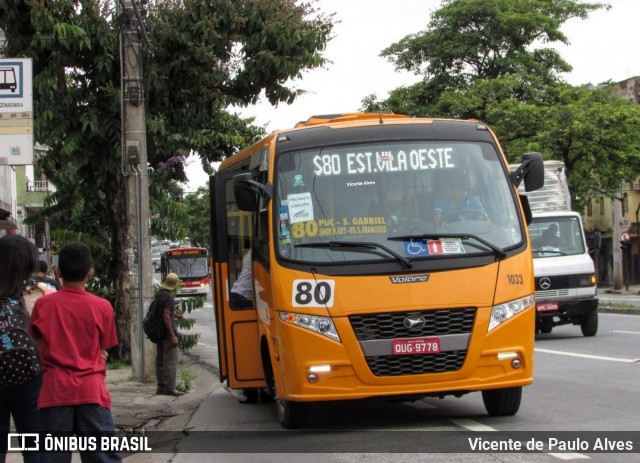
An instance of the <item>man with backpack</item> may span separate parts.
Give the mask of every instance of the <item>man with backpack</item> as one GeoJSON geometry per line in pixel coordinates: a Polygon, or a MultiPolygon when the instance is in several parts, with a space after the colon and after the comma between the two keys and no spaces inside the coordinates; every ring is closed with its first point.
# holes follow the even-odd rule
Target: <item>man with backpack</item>
{"type": "Polygon", "coordinates": [[[179,278],[177,274],[170,272],[160,284],[160,289],[156,294],[152,305],[155,312],[155,317],[161,317],[164,322],[165,331],[165,335],[156,345],[156,365],[157,387],[156,394],[161,395],[180,396],[184,394],[176,389],[176,378],[178,363],[178,346],[176,309],[173,294],[179,282],[179,278]]]}

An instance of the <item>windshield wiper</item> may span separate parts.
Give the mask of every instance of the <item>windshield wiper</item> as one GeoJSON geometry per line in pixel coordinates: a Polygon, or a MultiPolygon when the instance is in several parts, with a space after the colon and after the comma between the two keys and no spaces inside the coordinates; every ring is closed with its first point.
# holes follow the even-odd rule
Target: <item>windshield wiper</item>
{"type": "Polygon", "coordinates": [[[357,248],[378,249],[382,249],[402,263],[405,268],[411,268],[412,266],[411,261],[407,258],[401,255],[384,245],[378,243],[370,242],[344,241],[327,241],[323,242],[305,243],[294,245],[294,247],[323,248],[357,248]]]}
{"type": "Polygon", "coordinates": [[[538,254],[547,254],[547,253],[561,256],[565,256],[568,255],[568,254],[560,250],[546,249],[533,249],[533,253],[538,254]]]}
{"type": "Polygon", "coordinates": [[[475,239],[489,248],[490,248],[499,259],[503,259],[506,257],[506,253],[501,249],[484,239],[478,236],[469,234],[443,233],[441,234],[426,234],[404,235],[388,237],[388,240],[395,241],[400,241],[413,239],[417,240],[434,239],[454,238],[465,239],[475,239]]]}

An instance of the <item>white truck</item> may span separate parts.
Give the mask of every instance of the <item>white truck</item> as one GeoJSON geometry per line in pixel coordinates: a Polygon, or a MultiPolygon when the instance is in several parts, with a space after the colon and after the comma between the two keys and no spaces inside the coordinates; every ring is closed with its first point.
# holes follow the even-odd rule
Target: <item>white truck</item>
{"type": "Polygon", "coordinates": [[[544,161],[545,179],[544,187],[538,190],[525,193],[533,215],[529,228],[533,248],[536,304],[536,331],[540,333],[550,333],[553,327],[568,324],[579,325],[584,336],[595,336],[598,328],[598,313],[597,284],[594,263],[589,253],[580,214],[571,210],[571,200],[563,161],[544,161]]]}

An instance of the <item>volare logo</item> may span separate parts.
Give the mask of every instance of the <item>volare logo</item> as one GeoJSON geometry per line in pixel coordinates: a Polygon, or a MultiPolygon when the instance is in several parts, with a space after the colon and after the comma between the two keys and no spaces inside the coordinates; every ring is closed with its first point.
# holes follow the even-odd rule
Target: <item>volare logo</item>
{"type": "Polygon", "coordinates": [[[7,447],[8,451],[39,451],[40,448],[39,443],[39,437],[40,437],[38,433],[7,433],[7,447]]]}
{"type": "Polygon", "coordinates": [[[429,278],[429,274],[424,274],[420,275],[416,275],[396,276],[390,276],[389,278],[392,284],[420,283],[428,282],[429,278]]]}

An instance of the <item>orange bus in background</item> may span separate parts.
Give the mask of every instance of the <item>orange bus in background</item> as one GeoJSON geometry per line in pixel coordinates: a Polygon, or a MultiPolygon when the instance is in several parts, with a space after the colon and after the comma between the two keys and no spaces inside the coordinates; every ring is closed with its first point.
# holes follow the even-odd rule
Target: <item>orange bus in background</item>
{"type": "Polygon", "coordinates": [[[304,425],[307,403],[376,397],[412,399],[429,396],[460,395],[480,390],[486,410],[493,415],[514,415],[520,407],[522,387],[532,383],[535,322],[533,264],[526,222],[531,219],[525,195],[519,196],[517,186],[524,179],[527,191],[539,188],[543,183],[542,160],[538,153],[525,154],[520,170],[510,175],[506,159],[492,131],[481,122],[411,118],[390,114],[350,114],[313,117],[291,129],[274,132],[254,145],[226,159],[211,180],[213,291],[219,349],[220,377],[231,388],[243,390],[248,402],[256,401],[262,393],[275,398],[280,423],[289,429],[304,425]],[[249,304],[235,305],[233,294],[243,274],[243,259],[250,275],[249,304]]]}
{"type": "Polygon", "coordinates": [[[176,296],[206,296],[211,292],[210,285],[210,276],[209,253],[206,248],[192,247],[180,247],[167,250],[162,253],[160,259],[160,268],[162,281],[168,273],[176,273],[180,279],[181,283],[180,289],[176,296]]]}

